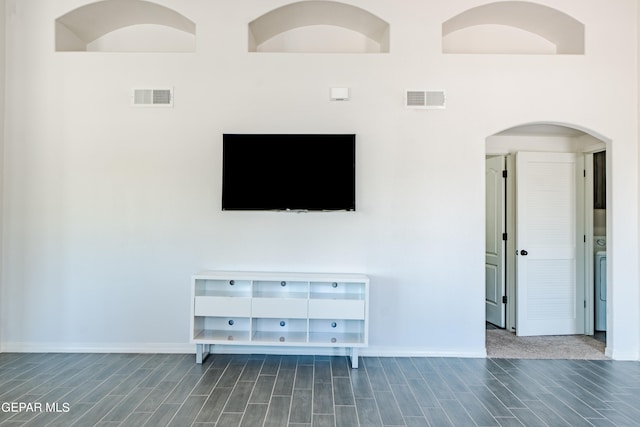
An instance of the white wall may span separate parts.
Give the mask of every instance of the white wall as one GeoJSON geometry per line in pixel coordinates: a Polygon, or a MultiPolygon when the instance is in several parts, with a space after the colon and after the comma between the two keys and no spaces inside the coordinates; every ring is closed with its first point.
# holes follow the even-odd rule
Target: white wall
{"type": "MultiPolygon", "coordinates": [[[[5,8],[5,0],[0,0],[0,239],[2,238],[3,224],[3,196],[2,185],[4,173],[4,140],[5,118],[5,38],[6,26],[5,21],[6,17],[5,8]]],[[[2,288],[2,265],[0,262],[0,291],[2,288]]],[[[0,352],[2,348],[2,331],[0,328],[0,352]]],[[[2,256],[2,245],[0,245],[0,260],[2,256]]],[[[0,305],[2,302],[2,294],[0,293],[0,305]]],[[[0,317],[0,322],[2,321],[0,317]]]]}
{"type": "MultiPolygon", "coordinates": [[[[636,38],[638,42],[636,48],[638,49],[637,54],[640,59],[640,29],[637,28],[636,33],[636,38]]],[[[638,114],[638,123],[640,127],[640,97],[640,95],[637,100],[636,110],[638,114]]],[[[640,7],[636,7],[636,14],[637,24],[639,28],[640,28],[640,7]]],[[[637,73],[637,79],[640,84],[640,68],[638,68],[637,73]]],[[[638,305],[640,306],[640,295],[639,297],[638,305]]],[[[611,162],[607,162],[607,168],[611,162]]],[[[640,242],[640,234],[638,239],[640,242]]],[[[638,141],[640,145],[640,138],[638,141]]],[[[640,173],[638,177],[640,180],[640,173]]],[[[640,336],[640,329],[638,332],[640,336]]],[[[640,128],[639,129],[639,136],[640,134],[640,128]]],[[[640,164],[640,158],[639,161],[640,164]]],[[[640,342],[640,337],[639,340],[640,342]]]]}
{"type": "Polygon", "coordinates": [[[10,22],[8,48],[7,122],[2,303],[2,343],[5,351],[87,350],[188,351],[189,275],[203,268],[260,270],[362,272],[371,276],[370,354],[484,355],[484,172],[485,138],[512,126],[539,121],[567,123],[594,131],[611,140],[610,245],[615,314],[611,320],[610,354],[618,358],[639,358],[638,282],[638,130],[635,1],[621,0],[614,5],[593,0],[566,0],[563,11],[586,23],[588,43],[587,55],[441,55],[441,23],[482,1],[457,0],[434,6],[429,2],[406,0],[399,8],[393,0],[349,0],[391,23],[391,54],[303,54],[247,53],[247,22],[287,2],[276,0],[162,2],[197,22],[197,53],[168,54],[53,52],[53,21],[83,1],[6,0],[16,11],[10,22]],[[222,132],[357,132],[358,212],[292,214],[261,212],[222,212],[220,206],[222,132]],[[175,87],[174,109],[142,109],[129,106],[132,87],[175,87]],[[447,110],[417,111],[402,108],[404,88],[446,89],[447,110]],[[328,94],[332,86],[351,87],[351,101],[329,103],[328,94]]]}

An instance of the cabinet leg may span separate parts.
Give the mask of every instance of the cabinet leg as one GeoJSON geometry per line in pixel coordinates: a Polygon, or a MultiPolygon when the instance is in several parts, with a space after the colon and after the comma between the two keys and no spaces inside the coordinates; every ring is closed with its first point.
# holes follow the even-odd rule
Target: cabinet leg
{"type": "Polygon", "coordinates": [[[351,365],[352,369],[357,369],[358,367],[358,348],[351,347],[350,350],[351,365]]]}
{"type": "Polygon", "coordinates": [[[209,354],[210,350],[210,344],[196,344],[196,363],[198,364],[202,364],[203,362],[209,354]]]}

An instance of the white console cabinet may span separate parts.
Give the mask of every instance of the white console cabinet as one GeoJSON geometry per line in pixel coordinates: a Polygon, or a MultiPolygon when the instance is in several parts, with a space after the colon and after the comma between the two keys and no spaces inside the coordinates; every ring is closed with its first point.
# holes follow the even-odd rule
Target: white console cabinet
{"type": "Polygon", "coordinates": [[[358,348],[368,346],[368,315],[369,281],[368,276],[356,274],[330,274],[203,271],[192,276],[191,343],[196,343],[196,362],[201,364],[209,353],[211,345],[256,345],[312,347],[348,347],[353,369],[358,367],[358,348]]]}

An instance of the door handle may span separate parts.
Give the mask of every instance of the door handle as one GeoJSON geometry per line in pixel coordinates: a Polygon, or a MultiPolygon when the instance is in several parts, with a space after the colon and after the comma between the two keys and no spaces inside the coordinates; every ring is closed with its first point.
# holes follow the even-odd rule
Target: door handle
{"type": "Polygon", "coordinates": [[[528,255],[528,252],[525,250],[521,250],[520,253],[520,255],[524,256],[528,255]]]}

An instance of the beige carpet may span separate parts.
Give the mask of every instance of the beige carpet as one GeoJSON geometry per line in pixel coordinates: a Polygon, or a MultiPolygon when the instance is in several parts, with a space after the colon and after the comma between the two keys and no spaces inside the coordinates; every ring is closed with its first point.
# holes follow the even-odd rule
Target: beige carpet
{"type": "Polygon", "coordinates": [[[572,359],[595,360],[604,360],[608,359],[604,354],[605,344],[592,337],[581,335],[559,336],[517,337],[514,333],[501,329],[487,329],[486,336],[487,357],[492,358],[550,359],[572,359]]]}

